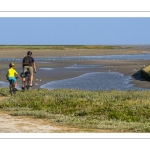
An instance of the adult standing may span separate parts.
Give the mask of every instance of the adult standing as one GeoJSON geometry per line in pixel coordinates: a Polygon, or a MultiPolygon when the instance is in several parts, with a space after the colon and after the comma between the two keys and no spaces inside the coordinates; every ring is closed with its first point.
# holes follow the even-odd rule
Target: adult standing
{"type": "MultiPolygon", "coordinates": [[[[36,66],[33,56],[32,58],[32,53],[33,52],[29,51],[27,52],[27,56],[24,57],[22,63],[23,73],[25,73],[27,71],[31,72],[30,73],[30,82],[29,83],[31,88],[33,86],[32,81],[33,83],[33,73],[36,73],[36,66]]],[[[26,78],[22,78],[22,89],[24,89],[25,84],[24,86],[25,81],[24,83],[25,79],[26,78]]]]}

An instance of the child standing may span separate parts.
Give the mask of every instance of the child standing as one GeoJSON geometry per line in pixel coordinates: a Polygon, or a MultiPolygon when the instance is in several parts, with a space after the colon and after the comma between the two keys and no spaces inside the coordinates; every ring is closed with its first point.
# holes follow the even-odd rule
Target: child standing
{"type": "Polygon", "coordinates": [[[18,91],[16,88],[17,84],[15,74],[18,78],[19,76],[19,75],[15,69],[14,68],[14,63],[10,63],[9,66],[10,67],[7,71],[6,76],[9,82],[12,82],[13,80],[15,90],[18,91]]]}

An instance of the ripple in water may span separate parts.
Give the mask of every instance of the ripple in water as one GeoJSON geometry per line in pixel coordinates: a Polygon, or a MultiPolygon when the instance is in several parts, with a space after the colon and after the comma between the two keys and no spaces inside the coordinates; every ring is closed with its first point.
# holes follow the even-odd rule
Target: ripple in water
{"type": "Polygon", "coordinates": [[[47,70],[53,70],[53,68],[40,68],[38,69],[47,70]]]}
{"type": "Polygon", "coordinates": [[[137,88],[132,85],[134,84],[129,84],[131,77],[129,76],[125,76],[122,74],[115,72],[109,72],[111,73],[103,72],[97,72],[93,73],[89,73],[73,78],[61,80],[53,81],[48,83],[41,86],[41,88],[54,89],[74,89],[87,90],[91,91],[102,90],[108,90],[112,89],[119,90],[142,90],[142,88],[137,88]]]}
{"type": "Polygon", "coordinates": [[[86,68],[103,68],[105,66],[99,65],[79,65],[75,64],[73,65],[68,67],[64,67],[68,69],[73,69],[86,68]]]}

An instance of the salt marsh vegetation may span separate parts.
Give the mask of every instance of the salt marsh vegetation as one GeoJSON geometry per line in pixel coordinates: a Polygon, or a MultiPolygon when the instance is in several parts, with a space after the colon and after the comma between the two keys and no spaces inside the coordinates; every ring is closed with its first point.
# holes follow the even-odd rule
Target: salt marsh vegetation
{"type": "MultiPolygon", "coordinates": [[[[150,132],[150,91],[118,91],[114,90],[104,91],[103,90],[99,91],[90,91],[67,89],[57,89],[53,90],[41,89],[32,89],[32,90],[24,92],[20,90],[17,94],[12,97],[5,98],[4,100],[0,101],[0,108],[4,110],[8,110],[12,112],[10,113],[15,116],[34,116],[38,118],[46,118],[52,122],[61,125],[61,124],[90,129],[96,129],[111,130],[115,132],[150,132]]],[[[6,96],[10,96],[7,88],[0,88],[0,97],[6,96]]]]}

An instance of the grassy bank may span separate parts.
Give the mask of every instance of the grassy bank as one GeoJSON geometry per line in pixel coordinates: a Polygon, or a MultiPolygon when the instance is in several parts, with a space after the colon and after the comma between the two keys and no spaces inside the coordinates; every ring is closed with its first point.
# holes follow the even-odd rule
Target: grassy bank
{"type": "Polygon", "coordinates": [[[148,65],[142,68],[141,69],[141,77],[148,81],[150,81],[150,65],[148,65]]]}
{"type": "Polygon", "coordinates": [[[0,49],[3,50],[11,50],[9,49],[14,50],[20,50],[24,49],[25,50],[30,50],[28,49],[33,50],[52,50],[50,49],[57,50],[65,50],[65,47],[63,46],[56,46],[58,45],[55,46],[41,45],[42,46],[38,45],[0,45],[0,49]]]}
{"type": "Polygon", "coordinates": [[[126,47],[119,46],[115,46],[99,45],[0,45],[0,49],[2,50],[6,50],[11,49],[11,50],[15,49],[14,50],[19,49],[23,49],[27,50],[25,49],[29,50],[28,49],[32,50],[36,49],[34,50],[45,50],[43,49],[49,50],[47,49],[52,50],[50,49],[55,50],[65,50],[66,48],[77,49],[132,49],[135,47],[129,46],[124,46],[126,47]]]}
{"type": "MultiPolygon", "coordinates": [[[[40,118],[46,118],[55,123],[62,124],[66,124],[72,126],[88,128],[102,129],[107,130],[111,130],[115,132],[150,132],[150,91],[117,91],[113,90],[107,91],[94,91],[96,92],[91,91],[71,90],[53,90],[39,89],[37,90],[31,90],[30,92],[26,92],[18,91],[16,95],[11,98],[6,98],[2,101],[0,101],[0,108],[3,109],[12,111],[12,115],[25,115],[34,116],[40,118]]],[[[0,88],[0,95],[1,97],[9,95],[7,88],[0,88]]]]}

